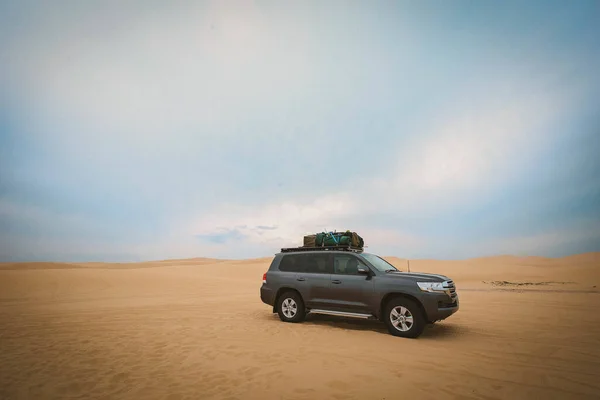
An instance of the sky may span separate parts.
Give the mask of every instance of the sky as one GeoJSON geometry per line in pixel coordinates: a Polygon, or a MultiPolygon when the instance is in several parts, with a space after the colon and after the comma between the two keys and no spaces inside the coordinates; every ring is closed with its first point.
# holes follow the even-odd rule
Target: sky
{"type": "Polygon", "coordinates": [[[132,261],[196,257],[240,258],[269,257],[284,247],[301,245],[303,235],[328,230],[356,230],[364,239],[369,252],[408,258],[460,259],[505,254],[556,257],[600,249],[600,3],[596,1],[330,1],[63,1],[45,2],[0,0],[0,261],[132,261]]]}

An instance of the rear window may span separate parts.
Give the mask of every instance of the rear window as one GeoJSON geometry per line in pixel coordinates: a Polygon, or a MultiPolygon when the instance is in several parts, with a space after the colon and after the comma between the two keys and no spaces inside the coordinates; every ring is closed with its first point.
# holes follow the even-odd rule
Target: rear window
{"type": "Polygon", "coordinates": [[[318,273],[332,273],[332,264],[328,254],[287,254],[289,255],[284,255],[279,266],[279,270],[285,272],[295,272],[318,273]]]}
{"type": "Polygon", "coordinates": [[[302,263],[300,255],[288,254],[289,255],[284,255],[281,261],[279,266],[279,270],[285,272],[304,272],[305,268],[303,263],[302,263]]]}

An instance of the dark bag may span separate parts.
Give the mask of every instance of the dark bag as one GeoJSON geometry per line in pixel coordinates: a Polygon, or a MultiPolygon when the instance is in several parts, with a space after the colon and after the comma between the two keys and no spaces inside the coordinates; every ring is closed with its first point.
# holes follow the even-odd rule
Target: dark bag
{"type": "Polygon", "coordinates": [[[354,247],[362,248],[364,246],[364,242],[363,238],[359,236],[356,232],[352,232],[351,235],[351,245],[354,247]]]}
{"type": "Polygon", "coordinates": [[[304,237],[304,247],[316,247],[316,235],[307,235],[305,236],[304,237]]]}

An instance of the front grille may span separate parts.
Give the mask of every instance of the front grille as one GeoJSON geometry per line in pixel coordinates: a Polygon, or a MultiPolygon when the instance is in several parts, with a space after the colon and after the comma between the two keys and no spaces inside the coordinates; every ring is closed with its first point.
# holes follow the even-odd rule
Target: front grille
{"type": "Polygon", "coordinates": [[[453,300],[457,297],[456,288],[454,282],[450,280],[451,281],[448,281],[444,282],[444,286],[448,288],[448,292],[450,296],[453,300]]]}

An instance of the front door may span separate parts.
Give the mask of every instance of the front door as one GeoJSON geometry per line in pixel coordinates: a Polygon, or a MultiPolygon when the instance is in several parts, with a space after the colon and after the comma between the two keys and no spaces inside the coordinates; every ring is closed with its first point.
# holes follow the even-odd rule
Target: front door
{"type": "Polygon", "coordinates": [[[363,263],[353,254],[333,254],[333,272],[331,276],[330,295],[330,302],[335,310],[342,311],[362,313],[371,313],[372,311],[369,302],[373,294],[373,282],[370,276],[358,274],[358,266],[369,268],[363,263]]]}

